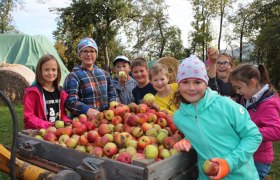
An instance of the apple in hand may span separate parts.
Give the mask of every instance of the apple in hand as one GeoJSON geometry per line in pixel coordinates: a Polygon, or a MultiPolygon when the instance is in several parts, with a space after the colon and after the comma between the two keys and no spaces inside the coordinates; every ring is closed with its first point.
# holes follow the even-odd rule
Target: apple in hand
{"type": "Polygon", "coordinates": [[[202,168],[204,173],[208,176],[214,176],[218,173],[219,169],[219,164],[215,162],[213,162],[210,160],[206,160],[203,164],[202,168]]]}

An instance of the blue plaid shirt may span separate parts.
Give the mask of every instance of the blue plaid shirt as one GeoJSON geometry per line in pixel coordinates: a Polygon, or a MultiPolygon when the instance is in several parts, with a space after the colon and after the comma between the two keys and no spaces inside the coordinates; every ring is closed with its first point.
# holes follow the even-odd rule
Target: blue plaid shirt
{"type": "Polygon", "coordinates": [[[98,68],[95,64],[93,70],[88,70],[79,66],[75,66],[73,70],[66,78],[64,84],[64,90],[68,93],[68,97],[65,102],[65,106],[74,116],[78,116],[80,114],[86,114],[89,108],[92,108],[101,111],[108,109],[110,101],[116,101],[116,92],[111,79],[109,73],[103,70],[98,68]]]}

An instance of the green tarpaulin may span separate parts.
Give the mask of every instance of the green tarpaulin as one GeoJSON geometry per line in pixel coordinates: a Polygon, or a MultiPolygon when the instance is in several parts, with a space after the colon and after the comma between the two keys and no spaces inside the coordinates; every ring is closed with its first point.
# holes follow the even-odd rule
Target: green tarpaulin
{"type": "Polygon", "coordinates": [[[63,63],[58,54],[54,46],[48,38],[44,36],[38,35],[34,36],[24,35],[22,35],[0,34],[0,63],[4,62],[12,64],[21,64],[26,66],[33,70],[35,73],[36,66],[39,59],[39,58],[45,54],[51,54],[56,57],[59,62],[61,69],[62,73],[61,84],[63,84],[64,80],[69,72],[66,67],[63,63]]]}

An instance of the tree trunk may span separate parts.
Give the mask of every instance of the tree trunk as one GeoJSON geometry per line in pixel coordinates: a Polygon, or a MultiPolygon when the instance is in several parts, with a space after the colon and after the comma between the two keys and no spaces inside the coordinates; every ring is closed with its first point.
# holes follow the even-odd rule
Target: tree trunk
{"type": "Polygon", "coordinates": [[[223,0],[221,0],[220,8],[221,12],[220,19],[220,28],[219,33],[218,44],[218,48],[220,51],[220,45],[222,33],[223,18],[224,12],[224,7],[223,0]]]}
{"type": "Polygon", "coordinates": [[[244,28],[246,19],[245,17],[242,23],[240,35],[240,49],[239,58],[240,62],[242,62],[243,48],[243,42],[244,28]]]}

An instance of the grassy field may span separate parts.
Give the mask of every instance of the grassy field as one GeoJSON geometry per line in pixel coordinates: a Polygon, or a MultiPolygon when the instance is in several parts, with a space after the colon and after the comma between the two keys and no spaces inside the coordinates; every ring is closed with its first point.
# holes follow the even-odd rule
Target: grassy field
{"type": "MultiPolygon", "coordinates": [[[[9,146],[11,146],[12,138],[12,118],[10,113],[8,107],[0,105],[0,117],[1,121],[0,126],[0,143],[9,146]]],[[[280,165],[280,142],[275,142],[274,144],[275,160],[272,165],[271,171],[266,179],[267,180],[275,180],[280,179],[280,173],[279,169],[280,165]]],[[[18,116],[19,124],[19,129],[23,129],[23,107],[19,105],[18,104],[15,108],[18,116]]],[[[0,180],[8,180],[9,176],[1,172],[0,173],[0,180]]]]}

